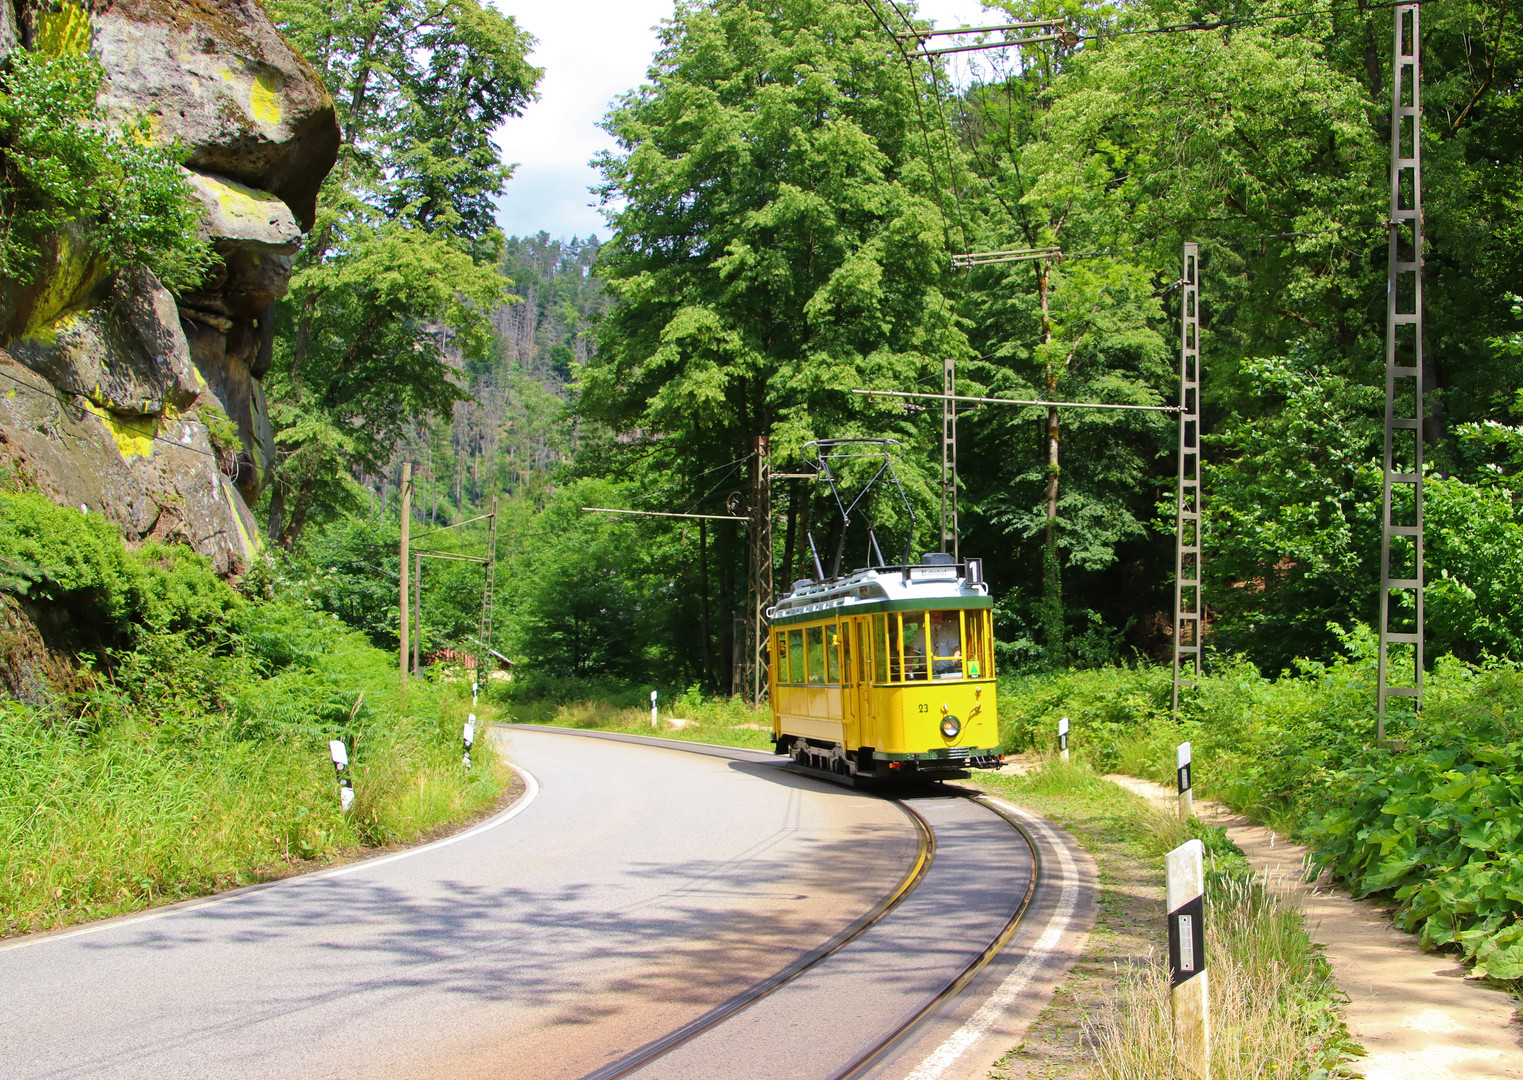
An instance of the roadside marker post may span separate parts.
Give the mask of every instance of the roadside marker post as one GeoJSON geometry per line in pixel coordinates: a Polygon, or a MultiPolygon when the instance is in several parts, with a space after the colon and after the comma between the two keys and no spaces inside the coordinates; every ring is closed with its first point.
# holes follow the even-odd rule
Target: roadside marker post
{"type": "Polygon", "coordinates": [[[1198,1080],[1209,1080],[1210,1035],[1207,968],[1204,944],[1203,899],[1203,879],[1204,845],[1199,839],[1191,839],[1166,855],[1166,895],[1169,969],[1176,1068],[1198,1080]]]}
{"type": "Polygon", "coordinates": [[[354,793],[348,767],[349,763],[346,747],[342,740],[331,740],[329,744],[330,755],[334,765],[340,789],[341,812],[348,813],[354,799],[354,793]]]}
{"type": "Polygon", "coordinates": [[[1067,762],[1069,759],[1069,750],[1068,743],[1070,722],[1068,717],[1064,717],[1059,719],[1058,732],[1058,742],[1061,760],[1067,762]]]}
{"type": "Polygon", "coordinates": [[[1192,777],[1191,773],[1192,757],[1191,744],[1187,741],[1178,746],[1176,752],[1178,796],[1178,809],[1181,820],[1188,821],[1193,815],[1192,777]]]}
{"type": "Polygon", "coordinates": [[[659,718],[657,702],[658,691],[652,690],[650,694],[651,704],[651,722],[653,728],[657,728],[659,723],[659,718]]]}
{"type": "Polygon", "coordinates": [[[471,759],[470,754],[474,741],[476,714],[470,713],[466,722],[463,726],[463,745],[464,749],[462,763],[467,770],[471,767],[471,759]]]}

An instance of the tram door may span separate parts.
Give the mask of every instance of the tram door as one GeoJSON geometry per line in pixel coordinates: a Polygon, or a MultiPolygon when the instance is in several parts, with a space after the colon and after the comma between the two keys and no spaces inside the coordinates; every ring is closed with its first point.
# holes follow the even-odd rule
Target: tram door
{"type": "Polygon", "coordinates": [[[871,718],[871,683],[868,675],[870,670],[869,653],[869,620],[861,618],[850,619],[852,646],[850,662],[847,666],[851,686],[847,694],[850,702],[848,706],[854,716],[855,721],[852,726],[855,745],[861,745],[863,740],[873,729],[871,718]]]}

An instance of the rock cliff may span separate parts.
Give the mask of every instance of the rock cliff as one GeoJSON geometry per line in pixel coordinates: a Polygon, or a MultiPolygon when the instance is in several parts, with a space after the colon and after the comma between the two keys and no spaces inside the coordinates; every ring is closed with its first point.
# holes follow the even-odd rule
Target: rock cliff
{"type": "MultiPolygon", "coordinates": [[[[317,75],[278,32],[257,0],[98,0],[89,11],[65,8],[81,43],[101,62],[107,76],[101,103],[110,122],[124,124],[146,115],[154,138],[182,142],[192,189],[205,210],[204,228],[222,262],[197,290],[173,297],[148,271],[115,272],[80,233],[58,235],[47,271],[25,287],[0,280],[0,454],[8,466],[60,501],[111,517],[132,538],[151,536],[185,541],[231,572],[246,564],[256,550],[258,532],[247,505],[257,497],[275,453],[261,382],[271,360],[273,301],[284,295],[303,230],[312,228],[318,189],[335,161],[340,136],[332,101],[317,75]]],[[[0,56],[35,43],[25,10],[0,0],[0,56]]]]}

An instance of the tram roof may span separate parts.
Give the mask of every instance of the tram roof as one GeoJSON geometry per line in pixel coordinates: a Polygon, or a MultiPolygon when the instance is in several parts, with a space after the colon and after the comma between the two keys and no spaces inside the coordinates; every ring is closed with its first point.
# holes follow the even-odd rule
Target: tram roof
{"type": "Polygon", "coordinates": [[[814,621],[836,614],[865,614],[890,611],[930,609],[992,608],[987,583],[968,584],[959,565],[935,563],[910,566],[863,569],[841,578],[819,583],[802,581],[767,612],[773,625],[814,621]]]}

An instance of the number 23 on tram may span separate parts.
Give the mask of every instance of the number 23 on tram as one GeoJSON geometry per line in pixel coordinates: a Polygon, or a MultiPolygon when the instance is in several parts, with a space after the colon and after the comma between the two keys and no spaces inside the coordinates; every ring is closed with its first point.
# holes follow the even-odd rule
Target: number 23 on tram
{"type": "Polygon", "coordinates": [[[914,566],[869,568],[824,583],[802,580],[770,610],[769,682],[775,747],[802,766],[860,779],[948,779],[967,776],[967,768],[997,768],[1002,763],[997,722],[990,597],[977,559],[958,565],[951,556],[932,554],[914,566]]]}

